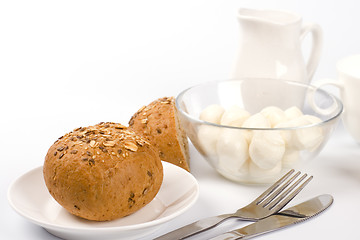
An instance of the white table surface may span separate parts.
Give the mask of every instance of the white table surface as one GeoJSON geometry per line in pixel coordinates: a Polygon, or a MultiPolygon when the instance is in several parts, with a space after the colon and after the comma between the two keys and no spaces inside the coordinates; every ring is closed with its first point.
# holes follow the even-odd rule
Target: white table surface
{"type": "MultiPolygon", "coordinates": [[[[273,8],[289,10],[301,14],[305,21],[317,22],[322,26],[324,33],[323,55],[313,81],[326,77],[336,78],[335,64],[337,60],[349,54],[360,53],[360,35],[356,28],[360,21],[359,4],[356,0],[328,1],[247,0],[242,1],[232,0],[222,1],[218,0],[148,1],[85,1],[14,0],[0,2],[0,211],[0,239],[57,239],[40,227],[28,222],[12,210],[8,203],[6,195],[10,183],[27,171],[42,165],[47,149],[58,137],[77,127],[90,125],[103,121],[112,121],[126,124],[131,115],[140,107],[159,97],[175,95],[189,86],[205,81],[229,78],[234,61],[239,37],[235,11],[240,7],[273,8]]],[[[340,125],[326,146],[317,158],[302,170],[314,175],[313,181],[293,200],[292,205],[326,192],[334,196],[335,202],[327,211],[308,222],[258,238],[259,239],[359,239],[358,219],[360,212],[360,148],[340,125]]],[[[149,239],[201,218],[217,214],[234,211],[238,208],[247,204],[264,190],[264,186],[245,186],[226,180],[220,176],[191,147],[191,160],[192,172],[200,184],[200,197],[192,208],[155,232],[149,239]]],[[[219,232],[246,224],[230,221],[216,230],[195,239],[205,239],[219,232]]]]}

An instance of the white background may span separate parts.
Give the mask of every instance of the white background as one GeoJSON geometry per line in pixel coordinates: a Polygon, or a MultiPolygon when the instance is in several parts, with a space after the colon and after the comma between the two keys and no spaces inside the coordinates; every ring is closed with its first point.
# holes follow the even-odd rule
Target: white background
{"type": "MultiPolygon", "coordinates": [[[[41,228],[29,223],[14,212],[7,202],[6,194],[9,184],[22,174],[42,164],[48,147],[60,136],[77,127],[95,124],[101,121],[112,121],[126,124],[131,115],[140,107],[159,97],[176,95],[183,89],[200,82],[229,78],[237,52],[239,32],[236,16],[238,7],[269,8],[293,11],[302,15],[305,22],[315,22],[321,25],[324,33],[323,55],[313,81],[326,77],[336,78],[335,63],[342,57],[360,52],[360,4],[355,0],[304,0],[300,1],[278,0],[227,1],[203,0],[162,1],[155,0],[111,1],[69,1],[35,0],[31,1],[1,0],[0,5],[0,190],[0,239],[50,239],[54,238],[41,228]]],[[[358,239],[360,235],[356,229],[357,224],[350,225],[360,213],[359,206],[352,210],[351,204],[360,204],[360,149],[344,130],[340,127],[316,161],[308,170],[316,176],[308,190],[304,192],[298,201],[323,193],[333,194],[335,198],[334,206],[327,212],[310,222],[287,230],[268,235],[265,239],[295,239],[336,238],[358,239]]],[[[200,182],[200,197],[198,203],[191,210],[169,224],[168,229],[175,228],[205,216],[235,210],[259,194],[264,189],[238,185],[222,179],[193,151],[192,163],[194,174],[200,182]],[[214,187],[219,186],[219,193],[214,187]]],[[[154,235],[168,231],[163,229],[154,235]]]]}

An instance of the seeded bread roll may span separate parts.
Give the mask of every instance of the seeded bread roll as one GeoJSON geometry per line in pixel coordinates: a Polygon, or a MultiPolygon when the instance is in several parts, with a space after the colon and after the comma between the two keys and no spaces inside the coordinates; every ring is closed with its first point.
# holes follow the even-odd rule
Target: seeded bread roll
{"type": "Polygon", "coordinates": [[[102,221],[111,220],[131,214],[149,203],[159,191],[163,178],[163,170],[161,161],[154,147],[146,140],[120,124],[110,123],[101,123],[94,126],[76,129],[60,138],[51,146],[45,158],[43,173],[47,188],[56,201],[72,214],[89,220],[102,221]]]}
{"type": "Polygon", "coordinates": [[[189,158],[188,141],[185,133],[181,127],[178,117],[174,97],[164,97],[154,101],[148,105],[143,107],[133,115],[129,122],[129,128],[132,129],[147,138],[154,146],[158,148],[161,160],[171,163],[183,168],[188,171],[190,171],[189,162],[189,158]]]}

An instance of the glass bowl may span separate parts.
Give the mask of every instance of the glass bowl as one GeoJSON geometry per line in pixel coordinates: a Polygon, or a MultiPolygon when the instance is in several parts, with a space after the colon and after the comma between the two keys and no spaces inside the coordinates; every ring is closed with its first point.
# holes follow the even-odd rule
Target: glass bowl
{"type": "Polygon", "coordinates": [[[187,135],[195,147],[216,171],[228,179],[242,183],[261,184],[271,183],[291,168],[301,168],[301,165],[315,158],[323,148],[337,124],[343,109],[341,101],[336,97],[324,90],[317,89],[313,86],[296,82],[274,79],[236,79],[210,82],[190,87],[179,94],[176,98],[176,105],[181,123],[187,135]]]}

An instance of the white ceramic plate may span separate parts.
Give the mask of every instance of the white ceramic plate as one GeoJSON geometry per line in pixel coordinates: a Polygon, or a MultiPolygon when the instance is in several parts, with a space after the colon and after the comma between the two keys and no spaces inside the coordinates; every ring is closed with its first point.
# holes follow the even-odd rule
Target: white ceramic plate
{"type": "Polygon", "coordinates": [[[100,239],[104,240],[111,239],[139,239],[153,232],[157,229],[164,223],[176,217],[191,207],[197,199],[199,194],[198,184],[195,178],[189,173],[183,169],[167,162],[163,162],[164,172],[164,176],[163,183],[156,197],[147,205],[133,214],[117,220],[105,222],[97,222],[85,220],[72,215],[59,205],[51,196],[48,192],[43,179],[42,166],[30,171],[19,178],[10,186],[8,193],[8,200],[17,213],[34,223],[41,226],[54,235],[66,239],[100,239]]]}

